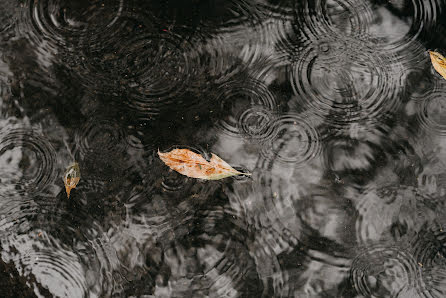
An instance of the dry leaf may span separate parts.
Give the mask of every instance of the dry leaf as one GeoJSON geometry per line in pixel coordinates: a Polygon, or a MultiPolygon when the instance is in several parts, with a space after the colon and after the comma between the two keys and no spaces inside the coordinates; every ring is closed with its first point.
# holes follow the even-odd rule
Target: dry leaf
{"type": "Polygon", "coordinates": [[[446,58],[439,53],[437,52],[429,51],[429,52],[431,59],[432,64],[435,70],[445,79],[446,79],[446,58]]]}
{"type": "Polygon", "coordinates": [[[67,196],[69,199],[71,189],[75,188],[79,182],[80,180],[80,169],[78,163],[75,163],[68,167],[65,173],[63,178],[65,187],[66,189],[67,196]]]}
{"type": "Polygon", "coordinates": [[[250,174],[237,171],[215,154],[213,154],[209,162],[199,154],[193,152],[187,149],[175,149],[166,153],[157,152],[160,158],[167,166],[183,175],[193,178],[196,178],[210,180],[217,180],[236,175],[250,175],[250,174]]]}

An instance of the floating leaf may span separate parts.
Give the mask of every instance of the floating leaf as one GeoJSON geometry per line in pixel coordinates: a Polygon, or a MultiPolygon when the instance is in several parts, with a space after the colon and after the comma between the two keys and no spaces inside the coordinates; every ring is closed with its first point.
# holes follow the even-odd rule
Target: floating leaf
{"type": "Polygon", "coordinates": [[[250,174],[237,171],[215,154],[213,154],[209,162],[202,156],[187,149],[175,149],[166,153],[157,152],[160,158],[167,166],[183,175],[193,178],[196,178],[210,180],[217,180],[232,176],[241,175],[250,175],[250,174]]]}
{"type": "Polygon", "coordinates": [[[69,199],[71,189],[75,188],[79,182],[80,180],[80,169],[78,163],[75,163],[68,167],[65,173],[63,178],[66,190],[67,196],[69,199]]]}
{"type": "Polygon", "coordinates": [[[429,52],[431,59],[432,64],[435,70],[445,79],[446,79],[446,58],[439,53],[437,52],[429,51],[429,52]]]}

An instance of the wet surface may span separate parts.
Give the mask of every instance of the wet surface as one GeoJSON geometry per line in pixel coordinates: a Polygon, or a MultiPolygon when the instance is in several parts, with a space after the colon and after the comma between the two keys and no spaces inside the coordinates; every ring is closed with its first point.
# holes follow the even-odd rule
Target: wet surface
{"type": "Polygon", "coordinates": [[[309,1],[244,1],[140,1],[136,0],[86,1],[44,0],[1,1],[0,7],[0,297],[446,297],[446,160],[446,81],[432,69],[427,49],[446,54],[446,2],[442,0],[351,1],[347,0],[309,1]],[[189,178],[168,169],[158,157],[157,151],[188,147],[208,158],[213,152],[239,170],[252,172],[252,176],[206,181],[189,178]],[[78,162],[82,179],[67,199],[63,180],[64,172],[71,163],[78,162]]]}

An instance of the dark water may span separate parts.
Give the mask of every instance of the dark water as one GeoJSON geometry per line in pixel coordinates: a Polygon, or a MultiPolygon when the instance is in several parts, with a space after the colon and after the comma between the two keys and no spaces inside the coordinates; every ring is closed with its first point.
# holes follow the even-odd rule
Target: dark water
{"type": "Polygon", "coordinates": [[[446,82],[433,70],[426,50],[446,51],[446,0],[335,0],[319,1],[253,0],[182,0],[160,1],[116,0],[1,0],[0,13],[0,297],[446,297],[446,95],[446,82]],[[155,152],[180,147],[191,148],[208,155],[214,152],[232,165],[253,172],[252,178],[233,178],[208,182],[188,178],[170,170],[159,159],[155,152]],[[80,164],[81,181],[67,200],[62,178],[65,168],[75,160],[80,164]]]}

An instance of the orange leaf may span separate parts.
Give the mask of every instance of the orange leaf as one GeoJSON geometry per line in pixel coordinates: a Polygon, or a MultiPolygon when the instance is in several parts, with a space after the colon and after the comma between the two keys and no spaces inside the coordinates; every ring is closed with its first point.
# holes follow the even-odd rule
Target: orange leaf
{"type": "Polygon", "coordinates": [[[74,163],[68,168],[67,169],[65,173],[63,178],[65,187],[66,188],[67,198],[69,198],[71,190],[72,189],[76,187],[80,180],[80,169],[78,164],[74,163]]]}
{"type": "Polygon", "coordinates": [[[445,79],[446,79],[446,58],[437,52],[429,51],[429,52],[431,59],[432,64],[435,70],[445,79]]]}
{"type": "Polygon", "coordinates": [[[199,154],[193,152],[187,149],[173,149],[172,151],[165,153],[158,151],[158,154],[160,158],[167,166],[183,175],[193,178],[212,180],[217,180],[236,175],[250,175],[250,174],[237,171],[215,154],[213,154],[209,162],[199,154]]]}

